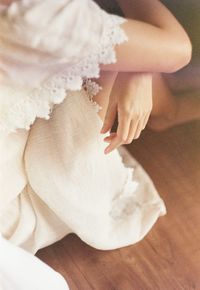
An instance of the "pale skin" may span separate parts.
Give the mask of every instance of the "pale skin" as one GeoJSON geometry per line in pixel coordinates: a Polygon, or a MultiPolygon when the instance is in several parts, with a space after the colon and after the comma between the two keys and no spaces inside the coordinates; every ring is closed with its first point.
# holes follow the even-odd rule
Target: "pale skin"
{"type": "Polygon", "coordinates": [[[110,82],[104,75],[102,82],[100,79],[101,84],[106,83],[105,89],[95,98],[104,109],[99,113],[104,123],[101,133],[105,133],[111,129],[117,114],[118,118],[118,127],[116,132],[110,134],[105,141],[110,143],[105,150],[106,154],[123,144],[131,143],[134,139],[138,138],[141,132],[145,128],[152,109],[152,75],[146,72],[156,73],[157,72],[173,72],[184,66],[190,61],[191,55],[191,45],[187,35],[181,26],[166,8],[160,2],[155,0],[126,1],[118,0],[119,3],[127,16],[134,19],[130,19],[122,26],[128,36],[129,40],[128,42],[117,47],[117,63],[106,66],[102,66],[102,70],[108,70],[101,75],[110,73],[110,82]],[[115,77],[111,78],[112,73],[115,77]],[[166,62],[166,54],[168,57],[166,62]],[[119,72],[117,76],[115,72],[119,72]]]}

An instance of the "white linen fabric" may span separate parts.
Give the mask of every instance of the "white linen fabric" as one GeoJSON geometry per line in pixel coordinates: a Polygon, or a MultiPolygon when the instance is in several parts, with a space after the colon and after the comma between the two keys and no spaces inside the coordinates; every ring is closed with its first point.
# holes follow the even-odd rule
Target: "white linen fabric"
{"type": "MultiPolygon", "coordinates": [[[[10,6],[2,6],[0,14],[0,70],[1,74],[0,99],[0,234],[12,243],[34,253],[39,249],[51,244],[72,232],[77,234],[83,241],[98,249],[113,249],[136,243],[146,235],[158,218],[166,213],[165,205],[148,176],[138,163],[129,155],[125,148],[121,147],[107,155],[103,153],[105,145],[104,138],[100,133],[102,121],[98,114],[101,107],[92,100],[93,95],[98,92],[98,87],[86,79],[99,77],[99,64],[116,62],[114,46],[128,40],[120,26],[124,19],[104,12],[92,0],[33,0],[14,1],[10,6]]],[[[3,279],[12,279],[12,272],[3,271],[3,264],[0,264],[3,279]]],[[[24,289],[38,289],[24,283],[24,289]]],[[[11,251],[2,238],[5,251],[11,251]]],[[[47,286],[42,289],[49,289],[47,280],[47,286]]],[[[63,289],[61,285],[55,289],[63,289]]],[[[11,254],[7,256],[11,259],[11,254]]]]}
{"type": "Polygon", "coordinates": [[[51,290],[56,290],[54,289],[63,290],[69,290],[68,286],[64,279],[61,275],[32,255],[26,251],[17,247],[13,245],[7,241],[0,235],[0,289],[3,290],[28,290],[26,289],[42,290],[46,289],[51,290]],[[47,286],[47,280],[48,282],[48,289],[47,286]]]}

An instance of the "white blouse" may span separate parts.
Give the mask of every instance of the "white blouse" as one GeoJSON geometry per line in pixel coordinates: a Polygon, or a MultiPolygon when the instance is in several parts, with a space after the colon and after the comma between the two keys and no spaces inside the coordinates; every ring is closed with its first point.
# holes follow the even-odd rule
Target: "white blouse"
{"type": "Polygon", "coordinates": [[[15,1],[9,6],[1,6],[0,19],[0,75],[1,79],[0,86],[0,131],[9,132],[13,132],[18,128],[22,128],[29,129],[36,117],[40,117],[48,119],[53,105],[61,103],[64,99],[68,90],[80,90],[84,79],[87,78],[95,78],[99,77],[99,64],[109,64],[116,61],[114,46],[127,40],[126,36],[119,25],[124,22],[123,18],[108,14],[91,0],[60,0],[56,1],[52,0],[24,0],[22,1],[15,1]]]}

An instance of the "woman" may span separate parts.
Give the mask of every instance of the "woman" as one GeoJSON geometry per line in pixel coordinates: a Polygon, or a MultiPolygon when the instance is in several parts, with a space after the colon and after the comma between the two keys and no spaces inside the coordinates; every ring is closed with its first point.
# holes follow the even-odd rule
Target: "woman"
{"type": "MultiPolygon", "coordinates": [[[[0,177],[0,231],[5,239],[33,253],[72,232],[76,233],[83,241],[96,248],[103,249],[113,249],[132,244],[142,239],[152,227],[158,217],[166,213],[165,205],[155,189],[153,184],[142,168],[131,158],[123,147],[114,150],[129,139],[135,138],[140,130],[146,123],[151,110],[151,76],[145,71],[158,72],[168,72],[175,71],[190,61],[190,43],[183,29],[165,7],[157,1],[143,1],[150,13],[149,21],[128,20],[108,14],[102,10],[92,0],[65,0],[55,1],[51,0],[35,1],[15,1],[7,6],[2,6],[0,17],[1,61],[0,65],[1,75],[0,101],[1,105],[0,120],[0,168],[2,169],[0,177]],[[108,132],[116,112],[118,116],[118,128],[108,149],[104,150],[104,133],[108,132]],[[144,91],[149,99],[147,109],[139,100],[144,91]],[[135,122],[135,106],[142,112],[135,122]],[[129,92],[130,87],[135,89],[134,102],[129,92]],[[99,85],[89,79],[93,78],[99,78],[99,85]],[[169,55],[169,62],[165,62],[166,51],[169,55]],[[109,107],[109,114],[112,118],[104,117],[109,107]],[[123,72],[130,72],[125,79],[123,72]],[[142,77],[135,72],[143,72],[142,77]]],[[[14,274],[15,268],[8,273],[2,261],[1,267],[4,279],[15,280],[15,284],[20,283],[14,274]]],[[[31,289],[31,280],[23,282],[24,289],[31,289]]],[[[2,250],[9,251],[6,247],[7,241],[1,240],[2,250]]],[[[137,9],[144,12],[145,8],[139,5],[137,9]]]]}

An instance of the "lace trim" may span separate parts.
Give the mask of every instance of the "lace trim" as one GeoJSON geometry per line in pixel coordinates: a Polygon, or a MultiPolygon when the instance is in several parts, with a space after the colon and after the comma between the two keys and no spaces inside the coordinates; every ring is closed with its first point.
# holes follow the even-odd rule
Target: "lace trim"
{"type": "MultiPolygon", "coordinates": [[[[128,153],[127,149],[123,145],[118,148],[119,156],[122,165],[125,166],[126,174],[124,183],[119,193],[113,200],[112,208],[109,213],[111,218],[121,220],[123,221],[125,217],[131,216],[135,212],[139,211],[143,208],[151,206],[159,209],[159,215],[166,215],[166,209],[165,205],[163,201],[159,196],[159,195],[155,193],[150,200],[143,201],[139,201],[138,197],[139,191],[138,192],[140,184],[135,176],[135,172],[139,166],[137,163],[133,164],[129,164],[128,161],[130,153],[128,153]]],[[[148,181],[146,180],[146,181],[148,185],[148,181]]]]}
{"type": "MultiPolygon", "coordinates": [[[[19,128],[29,130],[31,125],[32,125],[37,117],[49,119],[54,105],[59,104],[65,99],[68,91],[72,91],[81,90],[83,85],[88,89],[91,101],[93,96],[100,88],[95,83],[86,80],[90,78],[98,78],[100,73],[100,64],[108,64],[115,63],[116,61],[115,45],[120,44],[128,40],[120,25],[126,21],[124,18],[113,15],[109,15],[103,12],[105,27],[102,37],[102,41],[94,54],[87,57],[82,60],[77,64],[73,66],[69,69],[65,69],[56,75],[44,82],[39,88],[35,88],[28,92],[24,92],[24,89],[17,88],[18,92],[22,92],[17,102],[15,101],[10,104],[8,102],[0,112],[0,130],[8,132],[15,132],[19,128]]],[[[97,111],[101,109],[94,101],[97,111]]],[[[15,96],[16,91],[14,91],[15,96]]],[[[16,101],[17,96],[15,98],[16,101]]]]}
{"type": "Polygon", "coordinates": [[[85,79],[87,80],[84,80],[83,85],[84,90],[87,92],[87,95],[97,114],[102,108],[97,102],[93,100],[93,97],[97,95],[100,91],[103,88],[100,86],[95,82],[89,79],[85,79]]]}

